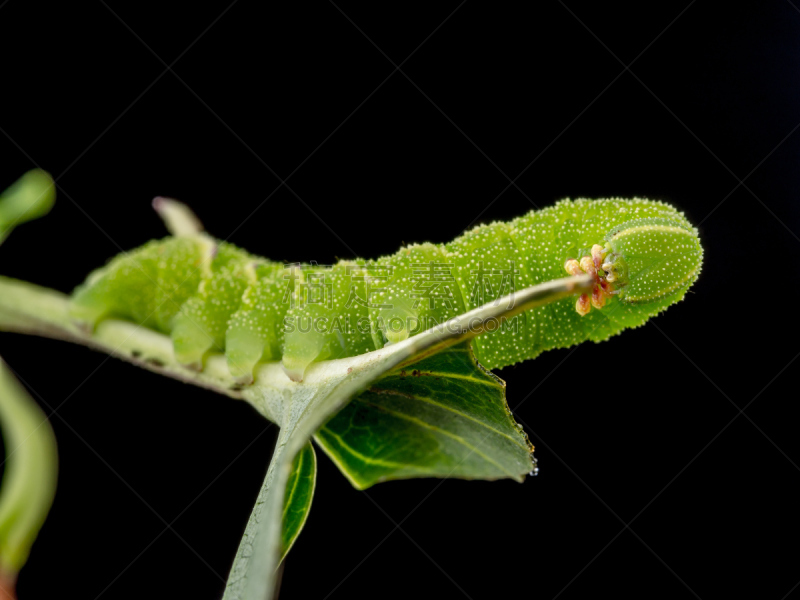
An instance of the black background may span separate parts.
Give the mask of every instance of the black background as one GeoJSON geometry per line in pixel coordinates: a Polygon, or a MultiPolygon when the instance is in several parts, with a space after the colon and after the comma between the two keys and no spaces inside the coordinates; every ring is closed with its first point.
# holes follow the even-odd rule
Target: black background
{"type": "MultiPolygon", "coordinates": [[[[645,196],[672,201],[699,225],[706,252],[705,271],[687,299],[647,325],[605,343],[552,352],[499,374],[508,382],[508,400],[536,444],[542,474],[523,483],[420,480],[381,484],[365,493],[355,491],[321,453],[317,492],[310,518],[286,564],[281,598],[461,597],[620,598],[800,597],[797,541],[800,452],[792,410],[797,399],[797,345],[800,113],[800,12],[789,3],[620,5],[547,2],[531,7],[490,3],[354,3],[277,6],[261,3],[51,3],[11,0],[0,4],[0,186],[38,165],[58,177],[59,201],[50,216],[16,231],[1,249],[1,273],[68,291],[105,258],[165,233],[148,201],[157,194],[188,201],[213,234],[273,259],[327,262],[356,255],[373,257],[392,252],[405,242],[451,240],[472,223],[511,218],[564,197],[645,196]]],[[[0,353],[53,414],[62,460],[57,501],[18,583],[20,598],[218,598],[277,435],[250,407],[60,342],[7,335],[0,337],[0,353]]]]}

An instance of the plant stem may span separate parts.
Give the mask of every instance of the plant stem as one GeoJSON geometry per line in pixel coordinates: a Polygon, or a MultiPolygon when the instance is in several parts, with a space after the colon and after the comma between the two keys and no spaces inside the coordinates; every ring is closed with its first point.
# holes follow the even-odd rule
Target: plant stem
{"type": "Polygon", "coordinates": [[[135,364],[140,367],[238,399],[242,398],[237,382],[228,373],[224,357],[218,354],[208,356],[202,372],[191,371],[175,360],[170,339],[163,335],[125,321],[108,319],[100,323],[94,333],[82,328],[69,317],[69,297],[59,292],[32,284],[0,276],[0,331],[5,331],[63,340],[87,346],[135,364]]]}

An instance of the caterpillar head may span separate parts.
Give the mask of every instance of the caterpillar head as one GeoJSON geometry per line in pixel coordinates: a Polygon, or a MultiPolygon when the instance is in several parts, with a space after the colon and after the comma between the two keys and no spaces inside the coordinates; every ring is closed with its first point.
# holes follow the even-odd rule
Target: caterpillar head
{"type": "Polygon", "coordinates": [[[597,282],[592,296],[584,295],[577,300],[576,309],[581,315],[587,314],[591,307],[601,308],[608,298],[615,296],[623,303],[642,305],[665,306],[679,300],[696,279],[701,269],[703,252],[696,229],[676,213],[676,217],[656,217],[636,219],[621,224],[610,231],[605,237],[603,245],[595,244],[590,255],[577,260],[566,261],[565,269],[572,274],[588,273],[595,276],[597,282]]]}
{"type": "Polygon", "coordinates": [[[660,302],[669,297],[685,292],[696,279],[701,269],[703,252],[696,229],[683,220],[667,218],[645,218],[627,222],[617,227],[606,236],[606,242],[610,250],[609,272],[620,277],[618,284],[620,291],[620,299],[628,303],[641,303],[660,302]]]}

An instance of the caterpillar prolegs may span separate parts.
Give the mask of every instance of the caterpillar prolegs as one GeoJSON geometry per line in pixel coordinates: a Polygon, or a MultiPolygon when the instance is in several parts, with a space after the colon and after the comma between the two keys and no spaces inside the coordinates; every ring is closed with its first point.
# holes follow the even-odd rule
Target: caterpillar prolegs
{"type": "Polygon", "coordinates": [[[575,300],[565,299],[496,323],[473,342],[477,359],[490,370],[532,358],[545,350],[569,346],[587,340],[602,341],[628,327],[636,327],[682,298],[700,272],[703,254],[696,229],[673,206],[645,199],[565,200],[513,220],[478,226],[448,244],[413,244],[378,260],[343,260],[332,266],[277,263],[252,255],[232,245],[199,233],[157,240],[115,258],[94,273],[73,293],[72,316],[92,326],[105,317],[124,318],[171,336],[177,361],[199,369],[208,351],[224,352],[232,375],[248,382],[257,362],[280,360],[291,379],[300,380],[311,362],[362,354],[404,339],[476,307],[537,284],[570,274],[591,273],[597,281],[593,293],[575,300]]]}

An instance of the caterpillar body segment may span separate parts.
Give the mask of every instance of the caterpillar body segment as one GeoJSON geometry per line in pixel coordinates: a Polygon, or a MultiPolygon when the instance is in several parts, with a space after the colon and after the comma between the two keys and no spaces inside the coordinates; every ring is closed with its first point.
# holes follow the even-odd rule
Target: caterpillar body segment
{"type": "Polygon", "coordinates": [[[187,300],[196,294],[203,278],[208,277],[214,248],[213,240],[204,236],[191,237],[177,237],[151,241],[137,250],[119,255],[111,260],[108,265],[91,273],[84,284],[78,287],[72,295],[71,312],[76,319],[94,325],[103,318],[114,317],[126,319],[167,334],[171,332],[173,319],[187,300]]]}
{"type": "Polygon", "coordinates": [[[284,342],[284,320],[289,304],[286,300],[288,295],[293,294],[292,280],[284,277],[288,271],[283,264],[264,262],[255,268],[255,279],[243,292],[240,305],[228,322],[224,346],[229,370],[233,376],[246,382],[252,378],[252,371],[256,363],[263,361],[276,361],[281,359],[284,342]]]}
{"type": "Polygon", "coordinates": [[[177,360],[184,364],[201,367],[203,354],[212,350],[220,352],[224,351],[227,327],[232,315],[239,309],[245,290],[256,281],[256,258],[229,244],[218,243],[210,267],[210,272],[202,278],[195,294],[183,304],[172,322],[171,335],[177,360]]]}
{"type": "Polygon", "coordinates": [[[281,360],[288,375],[298,381],[312,362],[362,354],[400,341],[472,309],[528,287],[569,274],[590,273],[597,281],[593,293],[577,299],[565,299],[483,327],[488,332],[474,340],[475,355],[486,368],[498,368],[534,357],[544,350],[569,346],[587,340],[599,341],[642,323],[681,298],[696,279],[702,264],[702,251],[696,230],[674,207],[653,200],[566,200],[511,221],[478,226],[448,244],[413,244],[379,260],[348,260],[329,266],[273,263],[200,233],[156,241],[116,258],[93,274],[74,292],[72,315],[92,326],[105,317],[125,318],[171,336],[178,361],[200,369],[205,352],[225,352],[231,375],[249,383],[257,362],[281,360]]]}
{"type": "Polygon", "coordinates": [[[370,304],[370,323],[375,335],[375,345],[380,348],[387,343],[397,343],[466,311],[461,292],[453,277],[452,258],[442,245],[424,243],[410,245],[389,256],[378,260],[370,281],[374,286],[370,304]]]}
{"type": "MultiPolygon", "coordinates": [[[[526,258],[521,252],[513,236],[513,226],[502,222],[480,226],[466,233],[445,247],[455,263],[464,265],[456,270],[456,280],[464,301],[464,306],[467,311],[497,300],[538,283],[529,270],[525,269],[526,258]]],[[[476,355],[494,365],[506,365],[518,362],[522,356],[533,358],[531,351],[535,346],[535,321],[534,314],[523,313],[510,320],[490,324],[495,332],[474,339],[473,346],[476,355]]]]}
{"type": "Polygon", "coordinates": [[[363,354],[376,348],[370,329],[366,298],[370,265],[367,261],[341,261],[331,267],[308,266],[304,268],[294,268],[298,271],[293,296],[293,304],[287,311],[284,323],[285,337],[283,352],[283,367],[292,380],[302,380],[307,365],[319,360],[334,359],[363,354]]]}

